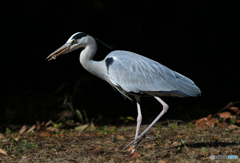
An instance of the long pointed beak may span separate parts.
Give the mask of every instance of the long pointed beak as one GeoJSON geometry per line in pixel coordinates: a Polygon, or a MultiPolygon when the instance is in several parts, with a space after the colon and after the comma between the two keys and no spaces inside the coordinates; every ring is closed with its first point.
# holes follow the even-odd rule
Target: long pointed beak
{"type": "Polygon", "coordinates": [[[51,59],[56,59],[56,57],[60,55],[70,48],[71,44],[67,43],[64,44],[64,45],[59,48],[49,55],[46,59],[48,59],[48,61],[53,60],[51,59]]]}

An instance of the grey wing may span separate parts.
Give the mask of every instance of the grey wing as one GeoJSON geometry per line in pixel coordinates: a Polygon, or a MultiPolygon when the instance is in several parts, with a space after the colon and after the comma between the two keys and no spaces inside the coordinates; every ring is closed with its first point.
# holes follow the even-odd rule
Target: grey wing
{"type": "Polygon", "coordinates": [[[201,93],[200,89],[195,85],[193,81],[186,77],[174,71],[155,61],[143,56],[127,51],[112,51],[105,59],[107,70],[108,76],[111,82],[114,86],[124,90],[127,93],[137,93],[142,92],[153,95],[167,95],[184,97],[185,96],[196,96],[201,93]]]}

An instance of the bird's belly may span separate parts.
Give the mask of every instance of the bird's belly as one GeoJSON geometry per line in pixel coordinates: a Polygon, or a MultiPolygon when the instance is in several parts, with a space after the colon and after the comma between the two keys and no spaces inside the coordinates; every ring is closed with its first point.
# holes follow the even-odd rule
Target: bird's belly
{"type": "Polygon", "coordinates": [[[135,96],[145,97],[149,97],[152,96],[143,92],[133,93],[135,92],[124,92],[127,94],[135,96]]]}

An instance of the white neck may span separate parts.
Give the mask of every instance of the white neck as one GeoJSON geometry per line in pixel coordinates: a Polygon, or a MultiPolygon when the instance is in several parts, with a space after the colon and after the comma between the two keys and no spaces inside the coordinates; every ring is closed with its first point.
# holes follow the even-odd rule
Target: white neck
{"type": "Polygon", "coordinates": [[[88,36],[87,39],[87,44],[85,45],[85,49],[81,51],[83,52],[80,53],[80,62],[86,70],[88,67],[88,65],[91,60],[92,62],[92,59],[94,56],[97,50],[97,44],[95,40],[90,36],[88,36]]]}
{"type": "Polygon", "coordinates": [[[102,68],[103,68],[100,64],[102,63],[92,60],[97,50],[97,44],[94,38],[90,36],[88,36],[87,41],[87,43],[84,50],[80,53],[80,62],[85,69],[91,73],[101,78],[102,74],[103,76],[103,72],[102,68]]]}

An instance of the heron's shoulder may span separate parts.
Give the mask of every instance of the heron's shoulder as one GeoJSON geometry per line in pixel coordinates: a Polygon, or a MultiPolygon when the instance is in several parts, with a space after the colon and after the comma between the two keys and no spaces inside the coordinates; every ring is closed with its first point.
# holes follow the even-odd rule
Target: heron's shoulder
{"type": "Polygon", "coordinates": [[[108,58],[113,58],[113,60],[117,60],[118,59],[123,60],[128,59],[132,60],[130,59],[134,59],[134,60],[142,58],[143,60],[143,58],[150,59],[139,54],[129,51],[120,50],[116,50],[111,52],[106,56],[106,60],[108,58]]]}
{"type": "Polygon", "coordinates": [[[115,56],[116,57],[132,57],[141,56],[139,54],[129,51],[120,50],[116,50],[111,52],[107,55],[107,57],[111,57],[115,56]]]}

